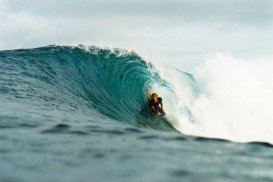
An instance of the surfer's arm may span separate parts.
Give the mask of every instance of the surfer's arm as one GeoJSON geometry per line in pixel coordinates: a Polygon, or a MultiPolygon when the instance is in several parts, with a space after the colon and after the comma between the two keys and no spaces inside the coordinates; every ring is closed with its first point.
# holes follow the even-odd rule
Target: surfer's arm
{"type": "Polygon", "coordinates": [[[151,94],[149,90],[150,89],[146,89],[146,95],[147,99],[151,99],[151,94]]]}
{"type": "Polygon", "coordinates": [[[160,115],[160,112],[156,110],[155,110],[154,106],[150,106],[150,108],[153,114],[156,115],[160,115]]]}
{"type": "Polygon", "coordinates": [[[157,113],[157,112],[154,107],[155,106],[150,106],[150,110],[151,109],[153,113],[157,113]]]}

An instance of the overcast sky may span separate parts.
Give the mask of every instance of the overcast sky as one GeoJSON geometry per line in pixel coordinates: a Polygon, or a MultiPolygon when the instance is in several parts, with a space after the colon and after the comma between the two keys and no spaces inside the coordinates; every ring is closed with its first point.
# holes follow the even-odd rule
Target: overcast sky
{"type": "Polygon", "coordinates": [[[149,61],[165,64],[177,65],[186,71],[190,71],[203,60],[206,55],[218,52],[228,52],[243,58],[249,58],[263,56],[273,56],[273,0],[135,0],[19,0],[0,0],[0,49],[10,49],[35,47],[56,44],[75,45],[79,44],[121,48],[135,51],[149,61]]]}

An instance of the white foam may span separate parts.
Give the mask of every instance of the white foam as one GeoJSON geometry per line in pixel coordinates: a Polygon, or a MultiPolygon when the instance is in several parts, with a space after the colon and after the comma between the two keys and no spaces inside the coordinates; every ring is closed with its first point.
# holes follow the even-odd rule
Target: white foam
{"type": "MultiPolygon", "coordinates": [[[[255,60],[250,60],[238,59],[229,54],[217,54],[207,59],[204,63],[197,68],[194,73],[194,77],[201,91],[197,96],[193,91],[192,86],[184,80],[175,72],[169,73],[167,68],[159,67],[160,73],[163,78],[169,81],[172,86],[175,93],[176,100],[170,102],[166,98],[166,105],[176,104],[176,108],[171,108],[168,113],[176,117],[178,121],[175,125],[177,129],[186,134],[217,138],[222,138],[240,142],[257,141],[263,141],[273,143],[273,59],[255,60]],[[187,107],[189,113],[182,110],[187,107]]],[[[168,98],[169,93],[161,93],[163,96],[168,98]]]]}

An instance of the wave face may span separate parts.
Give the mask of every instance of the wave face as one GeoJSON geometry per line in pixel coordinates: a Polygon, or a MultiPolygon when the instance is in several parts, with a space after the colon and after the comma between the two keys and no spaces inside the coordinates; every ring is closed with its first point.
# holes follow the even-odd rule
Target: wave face
{"type": "MultiPolygon", "coordinates": [[[[27,110],[29,105],[33,108],[39,108],[41,114],[49,110],[59,110],[65,113],[72,113],[77,117],[86,112],[93,115],[96,120],[102,120],[107,117],[113,120],[141,127],[146,127],[161,130],[201,136],[212,138],[221,138],[240,142],[259,141],[273,143],[272,111],[273,105],[273,88],[272,61],[262,61],[256,62],[236,59],[228,55],[218,55],[208,60],[196,70],[193,76],[178,69],[166,66],[153,65],[145,61],[135,53],[117,49],[104,49],[93,47],[48,46],[34,49],[28,49],[5,51],[0,51],[0,83],[1,103],[23,103],[28,105],[23,107],[27,110]],[[145,93],[146,88],[156,91],[163,99],[164,106],[167,116],[163,118],[144,117],[139,111],[147,104],[145,93]]],[[[2,107],[1,113],[5,112],[2,107]]]]}
{"type": "Polygon", "coordinates": [[[86,47],[80,46],[76,47],[62,46],[50,46],[41,48],[4,51],[0,52],[1,59],[2,91],[9,95],[9,98],[16,97],[18,102],[24,100],[29,103],[41,108],[52,109],[63,109],[67,106],[83,110],[89,109],[98,111],[104,115],[118,121],[127,123],[141,127],[148,127],[161,130],[178,132],[173,127],[170,120],[163,118],[146,118],[140,114],[141,108],[147,104],[145,93],[146,88],[154,84],[162,85],[161,87],[168,88],[166,82],[159,77],[158,73],[154,70],[153,66],[140,58],[136,53],[118,49],[109,50],[96,47],[86,47]]]}

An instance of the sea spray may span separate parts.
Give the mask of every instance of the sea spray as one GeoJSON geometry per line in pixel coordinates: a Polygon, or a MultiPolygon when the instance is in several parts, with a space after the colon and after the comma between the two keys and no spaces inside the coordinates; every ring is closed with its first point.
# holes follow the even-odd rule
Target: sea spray
{"type": "Polygon", "coordinates": [[[173,89],[176,102],[176,107],[173,114],[178,120],[176,128],[184,134],[203,136],[214,138],[222,138],[240,142],[259,141],[273,142],[273,127],[272,123],[273,119],[272,111],[273,105],[273,64],[272,59],[254,60],[247,60],[236,58],[229,54],[223,53],[211,56],[202,64],[196,69],[193,75],[194,79],[186,79],[185,75],[181,77],[182,71],[172,71],[170,74],[170,68],[159,66],[158,68],[162,77],[168,81],[173,89]],[[189,111],[187,112],[178,112],[182,109],[189,111]],[[193,81],[190,84],[189,80],[193,81]]]}

